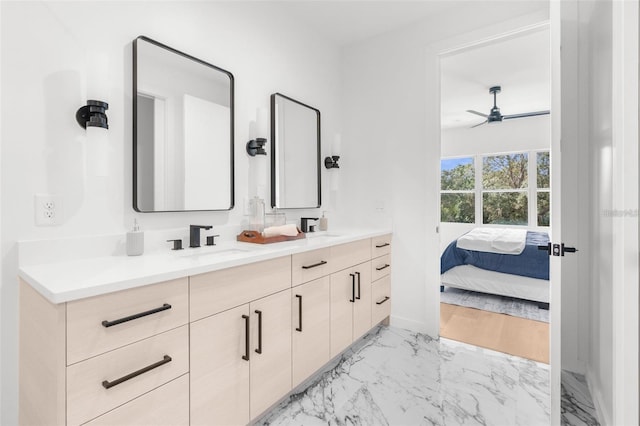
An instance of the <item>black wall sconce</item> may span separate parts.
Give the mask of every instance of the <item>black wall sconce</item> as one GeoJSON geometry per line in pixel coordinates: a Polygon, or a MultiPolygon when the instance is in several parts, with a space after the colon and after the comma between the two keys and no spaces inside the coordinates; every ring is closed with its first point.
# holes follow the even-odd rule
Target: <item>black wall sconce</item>
{"type": "Polygon", "coordinates": [[[327,156],[324,161],[325,166],[327,169],[338,168],[339,168],[339,164],[338,163],[340,156],[330,156],[332,157],[327,156]]]}
{"type": "Polygon", "coordinates": [[[108,129],[108,118],[105,111],[108,109],[108,103],[106,102],[94,100],[88,100],[86,105],[78,109],[76,113],[76,119],[78,123],[82,128],[93,127],[100,127],[108,129]]]}
{"type": "Polygon", "coordinates": [[[246,150],[248,154],[252,157],[258,155],[266,155],[267,153],[264,147],[267,142],[267,138],[257,138],[247,142],[246,146],[246,150]]]}

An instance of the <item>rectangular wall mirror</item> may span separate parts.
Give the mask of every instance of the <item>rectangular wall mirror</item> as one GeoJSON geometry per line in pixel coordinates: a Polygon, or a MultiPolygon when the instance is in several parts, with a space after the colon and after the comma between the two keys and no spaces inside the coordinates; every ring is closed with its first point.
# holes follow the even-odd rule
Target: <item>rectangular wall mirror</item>
{"type": "Polygon", "coordinates": [[[143,212],[192,211],[201,210],[230,210],[234,204],[234,79],[231,73],[143,36],[133,41],[133,206],[136,211],[143,212]]]}
{"type": "Polygon", "coordinates": [[[321,149],[320,130],[320,111],[314,108],[276,92],[271,97],[271,207],[290,209],[295,208],[316,208],[321,206],[321,197],[320,154],[321,149]]]}

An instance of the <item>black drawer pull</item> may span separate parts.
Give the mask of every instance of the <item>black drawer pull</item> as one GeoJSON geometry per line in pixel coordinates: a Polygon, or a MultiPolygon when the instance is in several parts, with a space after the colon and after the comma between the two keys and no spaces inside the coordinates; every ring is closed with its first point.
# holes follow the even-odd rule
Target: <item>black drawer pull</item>
{"type": "Polygon", "coordinates": [[[351,303],[355,303],[355,274],[349,274],[351,278],[352,284],[352,297],[350,300],[351,303]]]}
{"type": "Polygon", "coordinates": [[[375,303],[378,305],[380,305],[384,303],[390,299],[390,297],[389,296],[385,296],[384,299],[378,302],[375,303]]]}
{"type": "Polygon", "coordinates": [[[381,248],[391,245],[388,243],[384,243],[380,245],[376,245],[375,247],[377,248],[381,248]]]}
{"type": "Polygon", "coordinates": [[[380,267],[376,267],[376,270],[379,271],[383,270],[389,267],[390,266],[389,264],[385,264],[385,265],[380,267]]]}
{"type": "Polygon", "coordinates": [[[357,274],[358,282],[357,286],[358,290],[358,296],[354,298],[357,300],[360,300],[361,298],[361,275],[359,272],[355,272],[356,276],[357,274]]]}
{"type": "Polygon", "coordinates": [[[258,310],[255,310],[255,313],[258,314],[258,347],[259,348],[255,349],[255,353],[262,354],[262,311],[258,310]]]}
{"type": "Polygon", "coordinates": [[[302,266],[302,269],[309,269],[327,264],[327,263],[328,262],[323,260],[315,264],[306,266],[302,266]]]}
{"type": "Polygon", "coordinates": [[[299,324],[297,328],[296,327],[296,331],[302,332],[302,295],[296,295],[296,299],[297,297],[299,300],[299,324]]]}
{"type": "Polygon", "coordinates": [[[126,375],[111,382],[106,380],[102,382],[102,386],[107,389],[115,386],[131,379],[145,373],[172,361],[172,359],[169,355],[164,355],[163,360],[157,362],[141,369],[126,375]]]}
{"type": "Polygon", "coordinates": [[[150,310],[129,316],[115,320],[111,321],[104,320],[101,324],[105,327],[109,327],[140,318],[157,313],[173,308],[170,304],[164,303],[161,307],[150,310]]]}
{"type": "Polygon", "coordinates": [[[250,319],[248,315],[242,315],[242,317],[245,321],[245,355],[242,356],[242,359],[248,361],[250,360],[250,319]]]}

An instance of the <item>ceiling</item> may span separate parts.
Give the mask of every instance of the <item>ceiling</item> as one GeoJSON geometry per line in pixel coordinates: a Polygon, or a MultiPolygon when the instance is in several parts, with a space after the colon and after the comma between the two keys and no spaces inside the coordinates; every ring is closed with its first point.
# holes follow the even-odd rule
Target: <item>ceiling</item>
{"type": "Polygon", "coordinates": [[[503,115],[550,109],[550,43],[548,26],[522,35],[502,39],[477,47],[466,49],[443,58],[441,62],[441,122],[443,128],[470,127],[483,121],[482,117],[466,112],[466,110],[474,110],[487,114],[493,105],[493,97],[489,93],[489,87],[498,85],[502,86],[502,92],[497,95],[497,103],[503,115]]]}
{"type": "Polygon", "coordinates": [[[278,9],[286,16],[301,22],[341,46],[361,41],[402,27],[417,22],[444,11],[460,7],[461,2],[457,1],[419,0],[393,0],[379,1],[357,0],[337,0],[313,1],[306,0],[302,1],[268,1],[270,10],[278,9]]]}

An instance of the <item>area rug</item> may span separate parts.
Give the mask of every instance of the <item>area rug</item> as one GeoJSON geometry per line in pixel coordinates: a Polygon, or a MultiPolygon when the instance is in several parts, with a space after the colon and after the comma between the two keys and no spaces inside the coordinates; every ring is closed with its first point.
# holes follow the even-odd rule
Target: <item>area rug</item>
{"type": "Polygon", "coordinates": [[[473,308],[544,322],[549,322],[549,310],[539,308],[537,302],[503,296],[489,294],[454,288],[449,287],[445,287],[444,291],[440,293],[440,301],[444,303],[473,308]]]}

